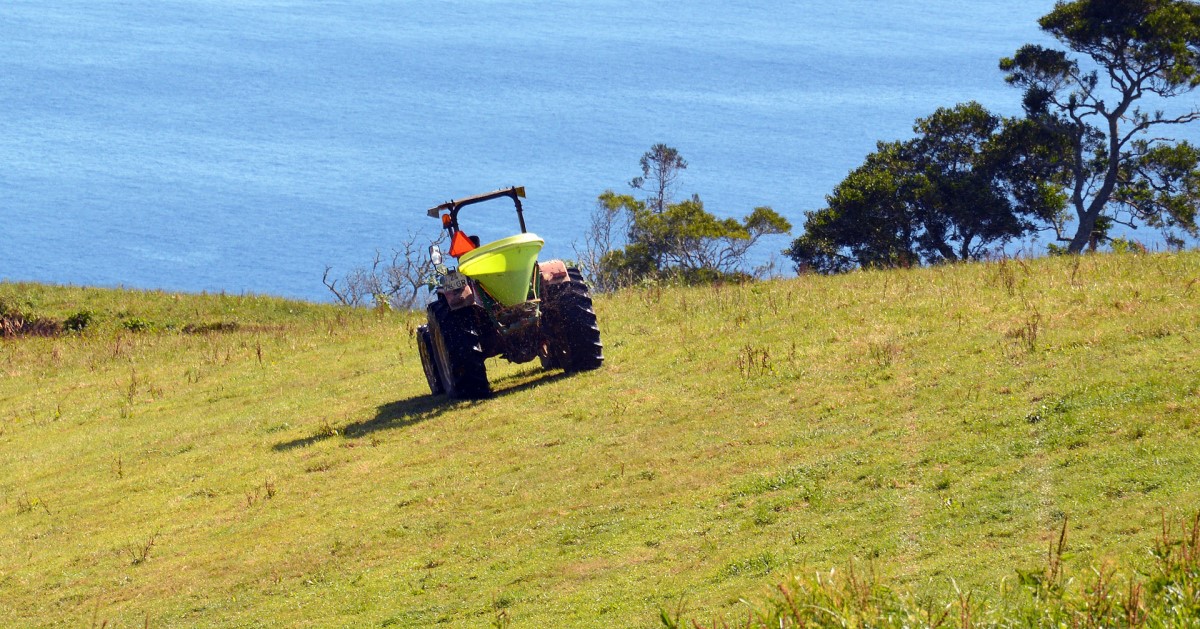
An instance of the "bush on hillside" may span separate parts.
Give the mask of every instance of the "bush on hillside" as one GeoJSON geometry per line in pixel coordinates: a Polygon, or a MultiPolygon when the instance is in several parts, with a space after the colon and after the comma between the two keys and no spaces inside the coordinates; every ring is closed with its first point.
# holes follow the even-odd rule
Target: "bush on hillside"
{"type": "Polygon", "coordinates": [[[652,193],[642,200],[608,190],[599,196],[585,240],[584,251],[575,251],[583,269],[601,291],[647,280],[678,279],[688,283],[705,283],[724,280],[742,280],[759,275],[762,270],[748,268],[748,252],[764,237],[790,233],[791,224],[769,206],[758,207],[741,219],[721,218],[706,210],[698,194],[677,203],[672,198],[674,183],[687,164],[675,149],[658,143],[643,156],[641,162],[643,175],[630,182],[631,187],[652,193]]]}
{"type": "Polygon", "coordinates": [[[54,336],[62,332],[62,326],[59,322],[38,316],[14,304],[0,301],[0,338],[9,338],[23,336],[54,336]]]}

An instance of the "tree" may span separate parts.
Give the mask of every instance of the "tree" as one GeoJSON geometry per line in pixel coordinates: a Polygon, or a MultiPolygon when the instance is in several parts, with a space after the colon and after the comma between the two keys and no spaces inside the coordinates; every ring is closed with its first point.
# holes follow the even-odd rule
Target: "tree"
{"type": "Polygon", "coordinates": [[[901,143],[882,143],[877,144],[877,151],[869,155],[864,164],[853,171],[826,197],[827,208],[807,213],[803,233],[784,254],[795,262],[798,271],[812,270],[823,273],[843,272],[856,266],[873,267],[910,266],[919,262],[914,235],[915,225],[905,190],[912,188],[913,167],[903,158],[901,143]]]}
{"type": "Polygon", "coordinates": [[[1171,246],[1181,247],[1184,241],[1173,234],[1181,230],[1195,236],[1197,207],[1200,196],[1200,171],[1195,167],[1200,160],[1200,149],[1186,142],[1151,147],[1146,142],[1137,142],[1134,146],[1135,159],[1129,160],[1121,174],[1121,183],[1114,193],[1114,200],[1122,207],[1129,208],[1131,214],[1162,230],[1171,246]]]}
{"type": "Polygon", "coordinates": [[[790,224],[781,216],[768,207],[758,207],[739,221],[732,218],[719,218],[704,209],[704,204],[696,194],[689,199],[669,206],[661,214],[645,208],[635,209],[630,234],[630,242],[648,255],[650,264],[639,264],[638,269],[681,273],[688,278],[705,280],[734,275],[744,271],[747,252],[764,236],[785,233],[790,230],[790,224]]]}
{"type": "Polygon", "coordinates": [[[322,281],[339,304],[356,307],[367,306],[384,307],[396,309],[423,309],[422,289],[429,287],[434,277],[434,273],[426,256],[428,247],[441,241],[426,239],[410,230],[398,248],[393,249],[390,261],[385,260],[384,255],[377,250],[370,268],[357,267],[340,280],[328,278],[332,268],[327,265],[322,281]]]}
{"type": "Polygon", "coordinates": [[[655,213],[662,213],[671,201],[675,182],[688,165],[676,149],[661,143],[652,146],[640,159],[642,175],[634,178],[628,183],[632,188],[650,192],[651,196],[645,201],[655,213]]]}
{"type": "Polygon", "coordinates": [[[609,190],[599,195],[583,250],[575,252],[600,290],[609,290],[640,279],[674,276],[690,281],[706,281],[734,277],[748,277],[747,260],[750,249],[766,236],[789,233],[792,225],[770,207],[758,207],[741,219],[719,218],[706,210],[698,194],[678,203],[671,202],[672,187],[679,174],[687,165],[676,149],[657,143],[641,159],[643,175],[630,182],[632,188],[652,191],[652,196],[644,200],[609,190]],[[647,177],[653,182],[647,189],[647,177]]]}
{"type": "Polygon", "coordinates": [[[582,250],[577,244],[573,244],[576,259],[581,269],[592,281],[595,288],[601,292],[611,291],[619,285],[620,278],[612,275],[605,264],[606,258],[627,237],[631,212],[627,209],[635,206],[638,202],[628,195],[618,195],[609,190],[598,197],[595,207],[589,217],[589,225],[585,234],[582,250]]]}
{"type": "Polygon", "coordinates": [[[1151,135],[1154,130],[1189,123],[1200,117],[1198,110],[1170,115],[1159,109],[1144,110],[1139,102],[1159,106],[1200,86],[1200,4],[1177,0],[1080,0],[1056,3],[1054,10],[1038,20],[1042,29],[1083,58],[1083,62],[1061,50],[1028,44],[1000,62],[1008,83],[1023,88],[1026,116],[1049,132],[1061,136],[1069,149],[1061,171],[1075,221],[1074,234],[1069,234],[1063,219],[1051,224],[1068,252],[1077,253],[1108,238],[1107,231],[1116,223],[1135,228],[1137,219],[1170,232],[1197,234],[1195,211],[1197,203],[1197,151],[1191,146],[1151,135]]]}
{"type": "Polygon", "coordinates": [[[854,267],[892,267],[982,258],[992,247],[1034,230],[1040,222],[1049,221],[1059,214],[1064,203],[1053,178],[1061,149],[1055,135],[1044,133],[1028,122],[997,117],[975,102],[940,109],[913,125],[917,137],[905,142],[878,143],[877,149],[827,196],[827,208],[806,214],[805,232],[785,253],[799,269],[828,273],[844,271],[854,267]]]}

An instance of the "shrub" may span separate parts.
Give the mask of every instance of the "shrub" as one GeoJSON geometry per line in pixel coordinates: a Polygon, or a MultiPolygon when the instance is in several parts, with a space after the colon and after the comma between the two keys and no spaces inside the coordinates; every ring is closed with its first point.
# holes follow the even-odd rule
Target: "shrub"
{"type": "Polygon", "coordinates": [[[95,313],[88,309],[83,309],[69,316],[63,323],[63,329],[68,332],[81,332],[91,324],[95,317],[95,313]]]}
{"type": "Polygon", "coordinates": [[[122,327],[131,332],[138,333],[152,331],[155,327],[153,323],[140,317],[132,317],[122,321],[122,327]]]}
{"type": "Polygon", "coordinates": [[[16,305],[0,301],[0,338],[5,338],[23,336],[54,336],[60,333],[63,326],[56,321],[40,317],[25,310],[16,305]]]}

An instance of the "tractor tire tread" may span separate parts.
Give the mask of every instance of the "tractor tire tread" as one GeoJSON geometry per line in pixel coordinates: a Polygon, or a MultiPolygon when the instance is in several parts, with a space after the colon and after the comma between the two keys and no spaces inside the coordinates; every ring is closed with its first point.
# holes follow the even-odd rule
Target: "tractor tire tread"
{"type": "Polygon", "coordinates": [[[545,297],[543,317],[547,332],[545,336],[550,355],[541,362],[545,368],[561,368],[567,371],[584,371],[599,368],[603,363],[602,343],[590,292],[579,270],[568,266],[568,278],[566,282],[548,287],[545,297]]]}
{"type": "Polygon", "coordinates": [[[481,337],[474,320],[473,313],[468,309],[454,311],[442,300],[429,304],[428,312],[432,345],[441,367],[441,378],[446,394],[453,398],[466,399],[479,399],[489,397],[491,392],[486,373],[485,357],[480,342],[481,337]]]}

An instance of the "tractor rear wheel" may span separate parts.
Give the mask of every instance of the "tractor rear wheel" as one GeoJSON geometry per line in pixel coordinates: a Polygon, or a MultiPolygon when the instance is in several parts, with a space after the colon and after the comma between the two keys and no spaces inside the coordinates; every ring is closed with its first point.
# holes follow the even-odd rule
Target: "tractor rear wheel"
{"type": "Polygon", "coordinates": [[[600,334],[590,292],[579,270],[568,266],[568,281],[545,287],[542,310],[542,366],[547,369],[560,368],[569,371],[580,371],[596,369],[601,366],[603,358],[600,334]]]}
{"type": "Polygon", "coordinates": [[[422,366],[432,395],[439,395],[445,392],[438,366],[435,361],[435,356],[428,325],[422,325],[417,328],[417,342],[422,366]]]}
{"type": "Polygon", "coordinates": [[[486,373],[485,358],[480,341],[480,334],[472,310],[468,308],[452,311],[446,303],[440,299],[429,305],[427,310],[429,331],[433,361],[446,394],[453,398],[476,399],[488,397],[491,393],[486,373]]]}

